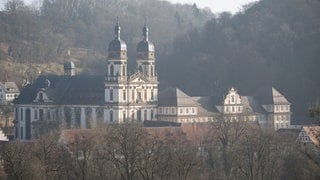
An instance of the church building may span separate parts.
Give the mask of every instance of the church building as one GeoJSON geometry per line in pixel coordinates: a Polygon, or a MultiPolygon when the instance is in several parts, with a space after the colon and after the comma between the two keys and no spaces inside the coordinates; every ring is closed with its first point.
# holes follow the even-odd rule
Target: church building
{"type": "Polygon", "coordinates": [[[109,44],[106,71],[106,76],[90,75],[76,75],[74,62],[69,61],[64,64],[64,75],[41,75],[32,83],[24,87],[19,97],[14,102],[15,121],[14,134],[16,139],[27,140],[33,139],[41,133],[48,131],[47,127],[54,128],[93,128],[98,126],[102,123],[118,123],[151,120],[155,120],[157,111],[158,91],[158,86],[157,75],[155,65],[155,56],[154,45],[149,40],[148,34],[149,28],[145,25],[142,30],[142,40],[137,44],[136,69],[133,74],[128,74],[128,68],[127,45],[121,38],[121,29],[117,21],[115,28],[115,37],[109,44]]]}
{"type": "Polygon", "coordinates": [[[226,96],[191,97],[177,88],[167,88],[158,94],[158,83],[155,62],[155,49],[148,36],[149,30],[146,23],[142,30],[142,39],[136,46],[136,65],[134,73],[128,74],[128,66],[127,45],[121,38],[121,29],[118,22],[115,27],[115,37],[109,44],[105,75],[77,75],[75,71],[75,64],[70,61],[64,63],[64,75],[57,75],[51,74],[41,75],[31,84],[25,86],[18,97],[14,102],[14,135],[16,139],[25,140],[32,140],[40,135],[53,129],[81,129],[94,128],[107,123],[146,122],[163,121],[179,123],[193,123],[214,122],[221,118],[232,121],[244,121],[258,123],[262,126],[270,127],[276,130],[283,128],[290,128],[291,118],[290,102],[276,88],[257,88],[257,93],[249,96],[240,95],[235,88],[229,89],[226,96]]]}

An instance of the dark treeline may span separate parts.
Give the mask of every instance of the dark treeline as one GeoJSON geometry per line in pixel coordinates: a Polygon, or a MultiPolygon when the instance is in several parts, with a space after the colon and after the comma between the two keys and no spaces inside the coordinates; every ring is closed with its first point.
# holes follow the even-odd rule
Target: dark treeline
{"type": "Polygon", "coordinates": [[[320,62],[320,2],[316,0],[262,0],[244,8],[242,12],[235,15],[223,13],[207,22],[201,30],[194,29],[176,39],[173,44],[172,52],[168,55],[161,57],[160,79],[170,84],[177,85],[190,94],[200,95],[206,95],[210,94],[222,96],[226,89],[235,86],[243,95],[252,95],[260,86],[275,86],[285,95],[292,104],[295,120],[307,119],[308,104],[314,102],[319,95],[320,89],[319,72],[320,62]]]}
{"type": "MultiPolygon", "coordinates": [[[[150,28],[150,34],[152,41],[156,44],[157,52],[162,53],[167,51],[169,45],[178,34],[183,34],[189,29],[203,26],[213,15],[210,11],[198,9],[196,5],[174,5],[168,2],[155,0],[44,0],[40,10],[32,6],[25,6],[21,0],[9,0],[5,7],[4,11],[0,12],[0,60],[10,60],[16,63],[21,63],[29,65],[32,63],[61,63],[66,58],[67,50],[71,47],[71,58],[76,61],[76,66],[88,73],[100,73],[104,74],[105,58],[108,44],[114,37],[114,27],[118,16],[122,28],[121,37],[128,43],[129,64],[133,65],[136,54],[136,45],[142,38],[142,28],[147,18],[147,24],[150,28]]],[[[1,77],[15,78],[16,74],[6,71],[4,67],[2,72],[7,72],[7,75],[1,77]]],[[[40,69],[38,68],[29,68],[33,72],[27,72],[31,74],[40,69]]]]}
{"type": "Polygon", "coordinates": [[[295,144],[295,138],[290,138],[290,135],[278,134],[272,130],[262,129],[257,126],[227,121],[219,121],[215,124],[207,124],[208,128],[204,131],[197,131],[186,133],[180,129],[174,128],[160,128],[146,129],[137,124],[124,124],[93,130],[73,130],[73,135],[68,130],[59,135],[59,133],[51,133],[41,136],[33,142],[24,142],[12,141],[2,147],[1,153],[3,169],[0,173],[0,178],[17,180],[26,179],[40,179],[44,180],[57,179],[121,179],[125,180],[140,179],[150,180],[155,179],[177,179],[181,180],[192,179],[242,179],[246,180],[279,179],[319,179],[320,168],[300,150],[299,144],[295,144]]]}

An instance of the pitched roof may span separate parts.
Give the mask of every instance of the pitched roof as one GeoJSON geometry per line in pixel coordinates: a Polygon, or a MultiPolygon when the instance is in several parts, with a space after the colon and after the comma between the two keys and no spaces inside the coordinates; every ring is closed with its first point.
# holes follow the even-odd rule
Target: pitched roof
{"type": "Polygon", "coordinates": [[[55,104],[74,104],[72,105],[81,104],[90,104],[99,105],[104,103],[104,76],[70,76],[48,75],[44,75],[37,78],[34,83],[30,84],[23,88],[20,94],[14,103],[19,104],[32,104],[37,95],[38,92],[41,91],[45,92],[55,104]]]}
{"type": "Polygon", "coordinates": [[[0,130],[0,142],[7,142],[8,140],[7,136],[5,135],[1,129],[0,130]]]}
{"type": "Polygon", "coordinates": [[[20,92],[18,87],[17,86],[15,82],[6,82],[4,83],[0,83],[0,84],[3,88],[3,90],[7,93],[18,93],[20,92]]]}
{"type": "Polygon", "coordinates": [[[266,105],[271,104],[290,104],[290,102],[277,90],[273,87],[272,88],[268,87],[260,87],[255,94],[255,98],[262,104],[266,105]]]}
{"type": "Polygon", "coordinates": [[[196,102],[200,104],[200,106],[199,111],[198,109],[199,114],[210,114],[212,115],[216,113],[220,113],[219,112],[216,107],[214,103],[214,97],[210,96],[208,97],[195,97],[193,98],[196,102]]]}
{"type": "Polygon", "coordinates": [[[243,105],[243,112],[246,113],[266,113],[266,112],[262,106],[258,103],[254,97],[250,96],[241,96],[241,98],[243,105]]]}
{"type": "Polygon", "coordinates": [[[198,103],[193,100],[193,98],[185,94],[184,92],[177,88],[174,88],[170,87],[159,93],[158,100],[159,106],[195,106],[199,105],[198,103]]]}
{"type": "Polygon", "coordinates": [[[304,126],[303,129],[308,135],[310,139],[316,146],[320,146],[320,126],[304,126]]]}

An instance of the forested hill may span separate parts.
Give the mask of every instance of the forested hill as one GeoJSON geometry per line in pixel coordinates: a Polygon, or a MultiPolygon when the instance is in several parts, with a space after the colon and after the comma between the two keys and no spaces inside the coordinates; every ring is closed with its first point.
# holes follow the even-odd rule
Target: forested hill
{"type": "Polygon", "coordinates": [[[258,88],[264,86],[274,86],[284,94],[292,104],[295,120],[307,119],[308,106],[320,96],[320,0],[263,0],[259,2],[248,6],[245,11],[234,16],[226,13],[207,22],[205,26],[199,31],[195,30],[177,39],[174,43],[174,52],[167,56],[161,57],[160,79],[165,80],[170,84],[177,85],[187,92],[195,95],[224,94],[228,88],[235,86],[243,95],[249,95],[258,88]]]}
{"type": "MultiPolygon", "coordinates": [[[[234,15],[226,13],[214,16],[211,12],[197,8],[196,5],[173,5],[165,1],[149,0],[45,0],[40,10],[25,6],[21,3],[10,4],[5,11],[0,12],[0,81],[13,80],[22,82],[21,78],[25,76],[31,79],[37,76],[39,71],[52,72],[62,72],[62,63],[66,57],[67,49],[71,48],[71,58],[82,72],[103,74],[105,70],[105,58],[108,42],[114,38],[114,24],[118,15],[122,29],[121,36],[128,44],[129,58],[129,64],[133,64],[135,57],[136,44],[141,40],[141,29],[144,24],[144,19],[147,15],[147,22],[150,29],[150,39],[156,44],[159,80],[162,86],[177,86],[191,95],[221,95],[226,93],[227,88],[234,86],[243,95],[250,95],[258,88],[265,86],[274,86],[285,95],[292,104],[294,118],[307,119],[307,108],[320,94],[320,55],[320,0],[263,0],[246,7],[241,13],[234,15]]],[[[11,0],[8,2],[19,2],[19,0],[11,0]]]]}
{"type": "Polygon", "coordinates": [[[157,53],[164,53],[176,36],[184,34],[190,29],[202,27],[207,20],[211,19],[213,15],[210,11],[200,9],[195,5],[174,5],[168,2],[156,0],[44,0],[41,8],[37,9],[33,7],[24,5],[22,0],[9,0],[5,8],[0,14],[0,81],[10,80],[21,81],[21,76],[29,76],[31,79],[37,76],[39,72],[56,72],[62,70],[62,64],[66,57],[67,49],[71,48],[71,57],[78,67],[77,71],[105,74],[105,56],[107,52],[108,43],[114,38],[114,28],[118,15],[120,23],[122,39],[127,42],[129,54],[129,63],[134,62],[136,54],[136,45],[142,38],[142,28],[145,22],[145,16],[150,30],[150,38],[156,45],[157,53]]]}

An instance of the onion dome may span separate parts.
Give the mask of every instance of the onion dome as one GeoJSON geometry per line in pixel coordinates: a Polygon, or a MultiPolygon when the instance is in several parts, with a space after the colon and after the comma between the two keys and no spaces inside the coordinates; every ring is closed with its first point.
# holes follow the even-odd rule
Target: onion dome
{"type": "Polygon", "coordinates": [[[143,31],[143,40],[138,43],[137,47],[137,51],[138,53],[149,52],[154,52],[154,44],[151,42],[149,42],[148,37],[148,32],[149,30],[147,26],[145,25],[143,28],[142,33],[143,31]]]}
{"type": "Polygon", "coordinates": [[[127,46],[125,42],[123,40],[122,41],[120,37],[121,31],[121,27],[119,26],[119,22],[117,18],[117,23],[115,27],[115,39],[110,42],[108,48],[109,53],[110,51],[112,52],[117,51],[115,52],[121,51],[125,51],[127,50],[127,46]]]}

